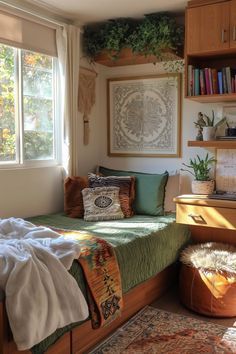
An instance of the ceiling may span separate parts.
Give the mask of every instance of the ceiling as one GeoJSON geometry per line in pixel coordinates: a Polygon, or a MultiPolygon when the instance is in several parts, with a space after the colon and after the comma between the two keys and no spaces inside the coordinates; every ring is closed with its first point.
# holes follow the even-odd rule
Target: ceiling
{"type": "Polygon", "coordinates": [[[167,11],[176,13],[183,12],[185,7],[187,4],[187,0],[121,0],[117,1],[111,0],[23,0],[27,3],[39,6],[53,13],[83,24],[102,21],[113,18],[126,17],[140,17],[145,14],[157,12],[167,11]]]}

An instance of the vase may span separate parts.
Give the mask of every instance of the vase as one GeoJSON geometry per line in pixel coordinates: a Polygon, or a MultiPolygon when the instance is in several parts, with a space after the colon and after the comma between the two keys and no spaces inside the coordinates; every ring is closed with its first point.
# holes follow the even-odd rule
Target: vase
{"type": "Polygon", "coordinates": [[[214,180],[210,180],[204,181],[193,180],[192,183],[192,193],[195,194],[212,194],[214,190],[215,185],[215,181],[214,180]]]}
{"type": "Polygon", "coordinates": [[[202,136],[203,134],[203,141],[207,141],[216,139],[215,138],[215,135],[216,131],[215,127],[214,127],[208,126],[210,127],[203,127],[202,136]]]}

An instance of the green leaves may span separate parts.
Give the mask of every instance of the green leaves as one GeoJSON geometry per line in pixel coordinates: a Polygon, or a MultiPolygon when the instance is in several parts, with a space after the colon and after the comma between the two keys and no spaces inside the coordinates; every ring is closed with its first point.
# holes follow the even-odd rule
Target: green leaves
{"type": "Polygon", "coordinates": [[[224,117],[221,119],[215,124],[215,114],[213,110],[212,111],[212,118],[211,118],[205,114],[202,114],[202,112],[199,112],[198,115],[198,120],[195,122],[194,123],[197,127],[201,128],[206,127],[213,127],[217,128],[218,127],[224,123],[226,122],[226,117],[224,117]]]}
{"type": "Polygon", "coordinates": [[[111,20],[96,26],[86,26],[84,30],[84,36],[83,40],[84,44],[84,50],[87,56],[94,60],[96,55],[105,49],[109,51],[113,57],[116,57],[123,47],[127,47],[131,48],[133,52],[145,55],[154,55],[160,58],[162,50],[167,48],[176,50],[183,45],[184,29],[182,25],[178,25],[175,19],[170,16],[166,13],[159,13],[155,14],[146,15],[142,20],[124,19],[111,20]],[[114,55],[114,51],[117,53],[114,55]]]}
{"type": "Polygon", "coordinates": [[[196,157],[197,158],[190,158],[190,163],[188,164],[183,163],[183,165],[193,170],[194,171],[190,171],[186,169],[182,169],[180,170],[185,171],[191,174],[196,178],[194,179],[201,181],[205,181],[210,179],[209,173],[211,168],[211,165],[215,163],[216,161],[217,160],[213,157],[209,157],[209,156],[208,152],[205,157],[205,158],[201,159],[198,154],[196,157]]]}

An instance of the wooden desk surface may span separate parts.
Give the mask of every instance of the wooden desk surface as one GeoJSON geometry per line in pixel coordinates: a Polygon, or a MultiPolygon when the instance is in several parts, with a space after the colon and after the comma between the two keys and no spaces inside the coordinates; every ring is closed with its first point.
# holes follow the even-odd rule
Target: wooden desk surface
{"type": "Polygon", "coordinates": [[[174,198],[174,202],[178,204],[183,204],[196,205],[203,206],[216,207],[227,208],[236,209],[236,200],[215,199],[211,199],[206,195],[205,195],[185,194],[187,195],[181,195],[174,198]]]}

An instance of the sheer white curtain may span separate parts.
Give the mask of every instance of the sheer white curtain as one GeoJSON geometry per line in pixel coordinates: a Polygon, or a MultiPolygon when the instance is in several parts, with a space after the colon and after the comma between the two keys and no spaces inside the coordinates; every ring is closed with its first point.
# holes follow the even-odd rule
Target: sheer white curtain
{"type": "Polygon", "coordinates": [[[63,147],[62,151],[63,155],[62,158],[64,167],[67,175],[78,175],[78,95],[79,63],[80,41],[80,29],[72,25],[66,25],[61,28],[57,29],[57,45],[59,65],[59,83],[58,87],[60,98],[59,103],[60,107],[59,107],[64,121],[63,134],[63,147]]]}

